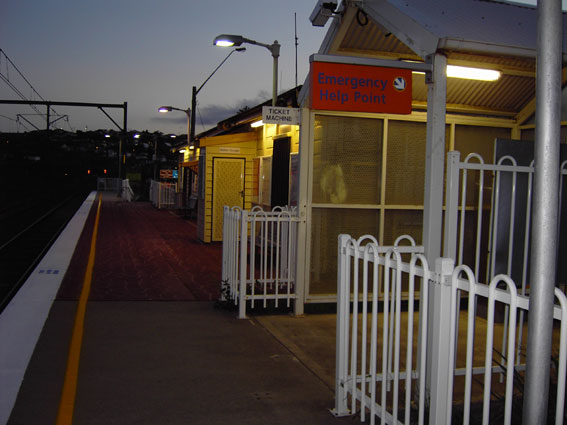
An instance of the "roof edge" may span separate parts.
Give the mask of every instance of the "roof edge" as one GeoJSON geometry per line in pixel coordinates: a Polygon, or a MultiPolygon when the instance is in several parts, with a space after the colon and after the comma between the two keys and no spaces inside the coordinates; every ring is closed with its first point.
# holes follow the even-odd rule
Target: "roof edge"
{"type": "Polygon", "coordinates": [[[396,7],[387,1],[367,0],[361,5],[360,9],[376,22],[391,31],[393,35],[419,56],[425,59],[429,55],[435,53],[439,42],[439,37],[426,29],[401,11],[396,7]]]}

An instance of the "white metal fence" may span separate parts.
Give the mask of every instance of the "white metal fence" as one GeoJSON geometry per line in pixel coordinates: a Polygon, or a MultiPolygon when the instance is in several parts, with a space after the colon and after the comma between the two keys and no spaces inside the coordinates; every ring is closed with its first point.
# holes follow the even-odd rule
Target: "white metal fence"
{"type": "Polygon", "coordinates": [[[150,186],[150,200],[154,206],[160,209],[167,208],[171,209],[176,208],[176,183],[167,183],[159,182],[152,180],[150,186]]]}
{"type": "Polygon", "coordinates": [[[130,179],[124,179],[123,181],[122,179],[122,184],[121,197],[125,200],[129,202],[131,202],[134,198],[134,193],[130,185],[129,180],[130,179]]]}
{"type": "Polygon", "coordinates": [[[296,246],[298,217],[295,210],[277,206],[273,211],[266,212],[257,207],[249,211],[224,206],[223,215],[223,248],[221,300],[235,303],[239,308],[239,318],[245,318],[247,302],[252,309],[258,300],[265,309],[270,299],[277,308],[281,302],[285,302],[288,308],[296,296],[296,246]]]}
{"type": "MultiPolygon", "coordinates": [[[[533,173],[533,163],[528,166],[520,166],[512,156],[504,156],[495,164],[486,164],[483,158],[475,153],[469,154],[461,163],[460,152],[448,152],[447,165],[446,211],[444,243],[444,256],[454,258],[457,264],[467,264],[473,269],[475,276],[488,281],[498,274],[503,273],[512,276],[521,289],[521,294],[525,294],[529,273],[529,238],[530,234],[533,173]]],[[[561,164],[560,195],[565,191],[563,186],[567,171],[567,160],[561,164]]],[[[567,270],[559,272],[557,285],[564,289],[567,282],[567,270]]],[[[559,228],[558,233],[558,241],[563,245],[567,244],[565,229],[559,228]]],[[[563,207],[563,212],[567,206],[563,200],[563,207]]]]}
{"type": "Polygon", "coordinates": [[[97,190],[100,191],[105,191],[120,192],[122,185],[122,180],[118,178],[97,178],[97,190]]]}
{"type": "MultiPolygon", "coordinates": [[[[479,283],[468,266],[455,267],[452,259],[440,258],[432,271],[418,247],[379,247],[374,238],[366,236],[356,240],[347,235],[339,235],[339,248],[336,383],[334,414],[342,415],[359,413],[363,422],[369,416],[372,425],[378,417],[382,423],[394,424],[427,423],[431,424],[472,423],[515,423],[521,412],[524,372],[524,347],[520,338],[526,330],[519,325],[518,314],[529,311],[528,298],[519,294],[511,278],[502,274],[494,276],[488,285],[479,283]],[[408,289],[407,304],[402,308],[402,285],[408,289]],[[426,352],[431,352],[431,366],[426,368],[426,352]],[[420,293],[418,313],[415,309],[417,289],[420,293]],[[469,302],[465,309],[460,306],[461,296],[469,302]],[[495,348],[495,341],[503,341],[501,350],[495,348]],[[435,309],[429,314],[430,304],[435,309]]],[[[557,352],[551,360],[553,367],[550,397],[555,394],[550,411],[558,425],[563,423],[564,409],[567,338],[567,298],[556,288],[554,344],[557,352]]]]}

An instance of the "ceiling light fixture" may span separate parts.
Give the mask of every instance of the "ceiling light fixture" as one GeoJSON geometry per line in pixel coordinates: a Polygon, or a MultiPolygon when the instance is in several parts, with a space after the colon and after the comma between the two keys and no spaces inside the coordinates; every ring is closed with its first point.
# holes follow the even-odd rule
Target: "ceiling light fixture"
{"type": "MultiPolygon", "coordinates": [[[[480,68],[468,67],[453,65],[447,65],[446,72],[447,77],[455,78],[468,79],[482,81],[497,81],[502,75],[500,71],[490,69],[480,68]]],[[[414,63],[422,63],[421,61],[409,60],[402,59],[403,62],[414,63]]],[[[423,74],[424,76],[425,72],[419,71],[412,71],[413,74],[423,74]]]]}
{"type": "Polygon", "coordinates": [[[483,81],[497,81],[501,76],[501,72],[495,70],[479,68],[463,67],[464,66],[447,65],[447,76],[455,78],[468,79],[483,81]]]}
{"type": "Polygon", "coordinates": [[[264,125],[264,124],[262,120],[258,120],[258,121],[253,122],[249,125],[253,128],[259,127],[264,125]]]}

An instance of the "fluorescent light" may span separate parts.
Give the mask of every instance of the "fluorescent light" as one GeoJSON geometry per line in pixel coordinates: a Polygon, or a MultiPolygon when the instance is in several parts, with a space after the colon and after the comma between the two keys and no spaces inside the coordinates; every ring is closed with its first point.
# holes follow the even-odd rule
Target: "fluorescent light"
{"type": "Polygon", "coordinates": [[[187,151],[184,149],[182,149],[177,152],[181,153],[185,153],[187,151]]]}
{"type": "Polygon", "coordinates": [[[256,121],[250,124],[251,127],[254,128],[259,127],[264,125],[263,121],[261,120],[257,120],[259,121],[256,121]]]}
{"type": "MultiPolygon", "coordinates": [[[[501,76],[501,72],[499,71],[489,69],[479,68],[466,67],[453,65],[447,65],[446,74],[448,77],[466,79],[476,80],[483,81],[494,81],[498,80],[501,76]]],[[[413,74],[420,74],[424,76],[425,72],[419,71],[412,71],[413,74]]],[[[416,62],[418,61],[404,60],[404,62],[416,62]]]]}
{"type": "Polygon", "coordinates": [[[469,79],[484,81],[495,81],[499,79],[502,74],[498,71],[489,69],[475,68],[466,67],[451,65],[447,65],[447,76],[456,78],[469,79]]]}

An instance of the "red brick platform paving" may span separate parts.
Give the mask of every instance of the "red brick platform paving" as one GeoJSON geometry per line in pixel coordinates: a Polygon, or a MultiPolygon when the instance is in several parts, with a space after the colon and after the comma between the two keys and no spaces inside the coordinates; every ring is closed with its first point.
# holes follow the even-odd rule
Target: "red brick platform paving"
{"type": "MultiPolygon", "coordinates": [[[[130,203],[114,199],[104,198],[101,208],[94,272],[90,297],[90,301],[146,301],[150,300],[173,301],[208,301],[218,299],[221,278],[222,244],[205,244],[198,240],[196,224],[183,219],[167,210],[157,210],[149,203],[136,202],[130,203]]],[[[58,299],[77,299],[84,275],[94,220],[94,206],[92,211],[58,295],[58,299]]]]}

